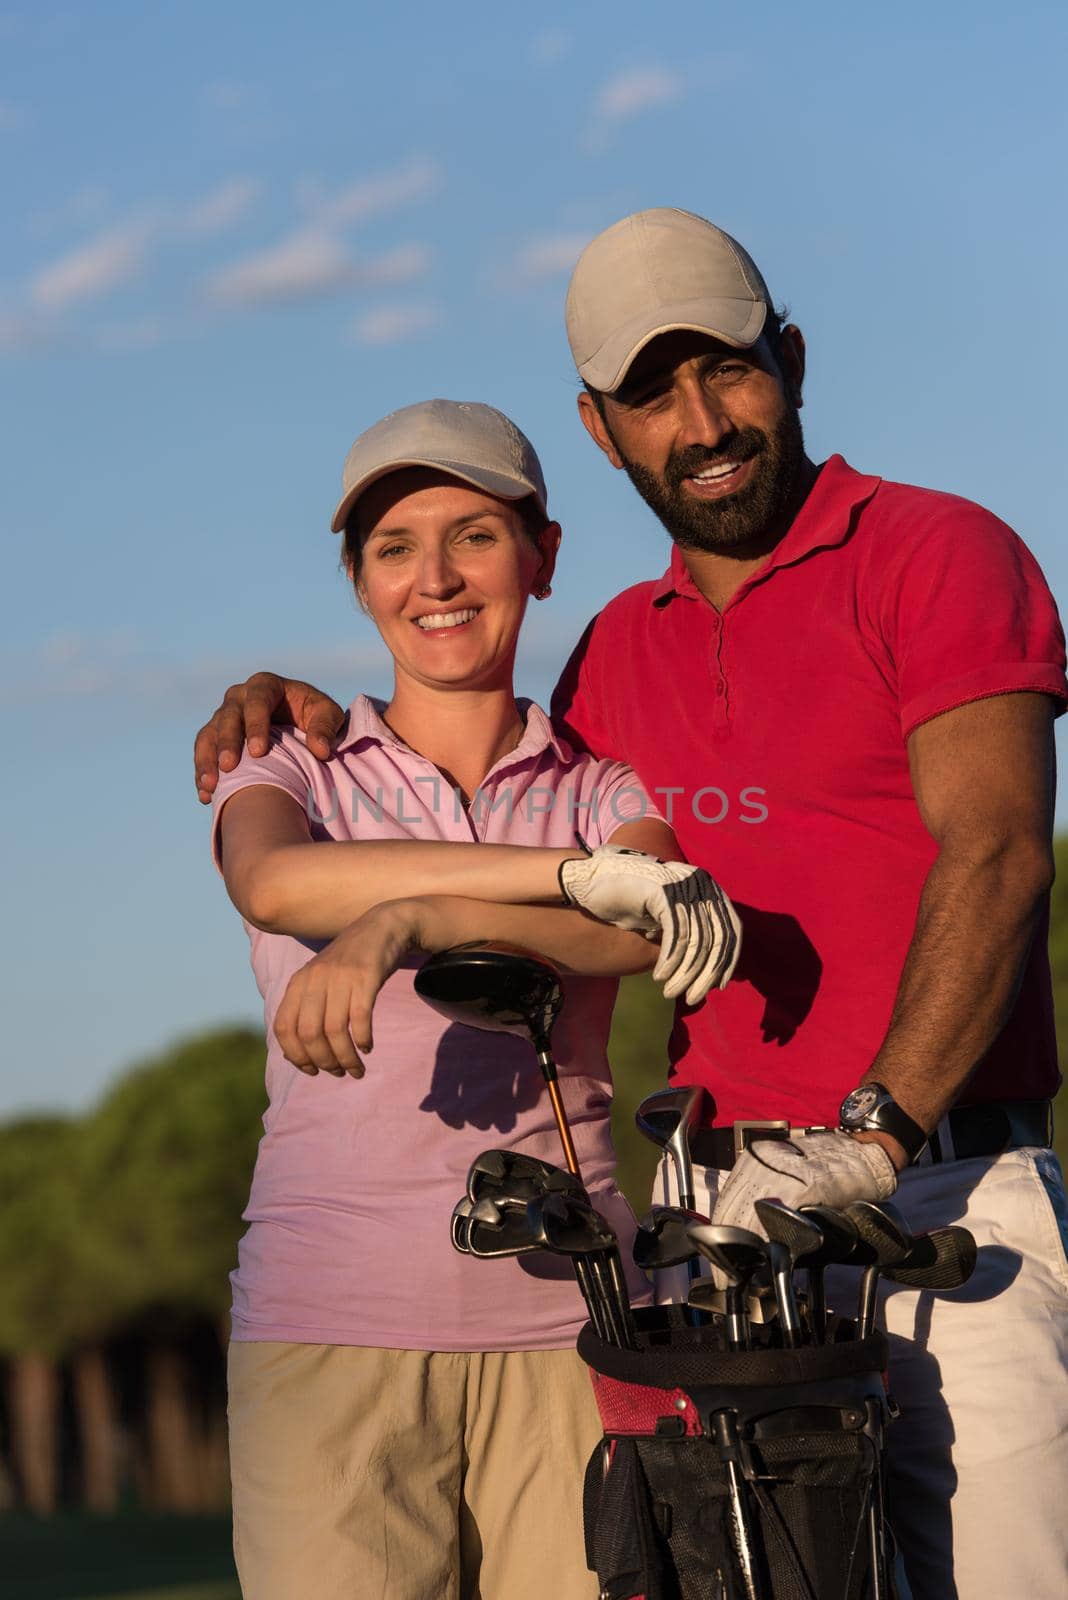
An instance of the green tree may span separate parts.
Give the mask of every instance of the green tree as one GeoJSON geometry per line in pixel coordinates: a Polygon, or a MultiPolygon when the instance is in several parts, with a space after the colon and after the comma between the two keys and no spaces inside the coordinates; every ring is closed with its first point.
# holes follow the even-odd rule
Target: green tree
{"type": "Polygon", "coordinates": [[[24,1118],[0,1127],[0,1355],[7,1358],[11,1458],[26,1506],[42,1514],[55,1509],[59,1485],[58,1418],[60,1379],[57,1362],[68,1346],[81,1303],[78,1237],[79,1214],[74,1176],[77,1124],[65,1117],[24,1118]]]}

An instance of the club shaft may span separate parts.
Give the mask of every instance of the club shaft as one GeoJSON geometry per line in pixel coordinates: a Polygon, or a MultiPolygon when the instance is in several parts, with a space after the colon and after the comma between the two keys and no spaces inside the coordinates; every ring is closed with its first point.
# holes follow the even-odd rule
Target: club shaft
{"type": "Polygon", "coordinates": [[[813,1342],[821,1345],[826,1341],[827,1323],[827,1310],[823,1267],[813,1267],[808,1269],[808,1303],[813,1342]]]}
{"type": "Polygon", "coordinates": [[[539,1052],[539,1062],[546,1084],[563,1151],[567,1170],[581,1180],[581,1173],[570,1128],[559,1087],[554,1063],[546,1052],[539,1052]]]}
{"type": "Polygon", "coordinates": [[[738,1442],[737,1423],[733,1413],[722,1411],[715,1414],[712,1419],[718,1447],[728,1484],[733,1537],[744,1587],[745,1600],[764,1600],[758,1576],[752,1527],[748,1512],[745,1484],[738,1463],[738,1442]]]}
{"type": "Polygon", "coordinates": [[[871,1265],[865,1269],[862,1277],[858,1308],[858,1338],[863,1339],[869,1337],[874,1329],[877,1304],[877,1289],[880,1270],[878,1265],[871,1265]]]}
{"type": "Polygon", "coordinates": [[[773,1282],[781,1327],[783,1344],[787,1348],[796,1348],[800,1342],[800,1322],[792,1278],[792,1259],[788,1247],[773,1241],[769,1245],[769,1256],[771,1261],[773,1282]]]}

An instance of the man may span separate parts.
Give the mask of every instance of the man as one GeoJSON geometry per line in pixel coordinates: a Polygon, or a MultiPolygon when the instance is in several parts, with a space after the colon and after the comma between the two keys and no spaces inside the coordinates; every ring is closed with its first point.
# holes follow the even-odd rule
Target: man
{"type": "MultiPolygon", "coordinates": [[[[678,1015],[670,1052],[679,1081],[705,1083],[718,1103],[717,1127],[697,1140],[716,1219],[748,1224],[760,1194],[799,1204],[885,1198],[895,1190],[914,1229],[962,1221],[981,1244],[978,1270],[967,1289],[943,1298],[897,1289],[886,1300],[895,1394],[904,1413],[890,1435],[892,1511],[914,1600],[1065,1593],[1068,1571],[1063,1499],[1068,1483],[1068,1208],[1049,1142],[1049,1102],[1059,1083],[1045,950],[1053,804],[1052,720],[1068,699],[1061,625],[1037,564],[1009,528],[972,503],[855,473],[839,456],[818,467],[805,456],[799,417],[805,349],[797,327],[781,326],[762,276],[738,242],[690,213],[662,208],[628,217],[592,241],[576,268],[568,294],[568,336],[585,389],[578,404],[586,430],[614,467],[625,471],[675,541],[669,572],[616,598],[594,619],[564,673],[553,707],[566,732],[597,754],[627,760],[658,799],[689,857],[724,883],[743,919],[742,961],[728,990],[678,1015]],[[736,1157],[737,1122],[779,1121],[773,1132],[736,1157]]],[[[336,727],[335,708],[304,686],[265,680],[235,693],[197,743],[201,795],[240,748],[241,714],[261,738],[269,704],[325,737],[336,727]]]]}

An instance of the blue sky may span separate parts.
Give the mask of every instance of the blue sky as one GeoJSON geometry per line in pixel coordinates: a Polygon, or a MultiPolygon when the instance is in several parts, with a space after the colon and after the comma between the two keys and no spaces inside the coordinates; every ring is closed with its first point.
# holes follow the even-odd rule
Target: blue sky
{"type": "Polygon", "coordinates": [[[389,686],[376,636],[346,595],[328,526],[344,453],[357,432],[393,407],[435,394],[490,401],[512,414],[538,445],[566,542],[551,603],[530,617],[519,686],[541,698],[584,621],[620,586],[663,570],[667,537],[580,432],[561,312],[568,271],[582,245],[603,226],[638,207],[675,203],[708,215],[742,239],[809,338],[806,437],[816,459],[838,449],[858,468],[958,492],[987,504],[1022,532],[1064,604],[1065,409],[1064,10],[1051,6],[767,4],[751,12],[721,4],[508,6],[96,2],[0,8],[0,360],[5,442],[0,498],[5,570],[0,707],[9,759],[3,818],[7,949],[0,1110],[88,1104],[116,1072],[184,1031],[259,1012],[242,932],[207,859],[207,822],[190,785],[190,737],[228,682],[263,664],[303,672],[344,698],[389,686]]]}

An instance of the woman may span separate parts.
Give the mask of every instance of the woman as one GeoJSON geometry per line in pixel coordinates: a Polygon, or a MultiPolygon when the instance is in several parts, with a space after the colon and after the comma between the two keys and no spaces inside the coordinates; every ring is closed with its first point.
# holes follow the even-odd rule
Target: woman
{"type": "Polygon", "coordinates": [[[708,875],[678,863],[674,839],[627,767],[576,755],[556,737],[540,709],[514,699],[511,670],[527,598],[548,595],[561,530],[549,520],[538,458],[516,427],[492,408],[434,401],[396,413],[362,435],[348,456],[334,530],[345,529],[345,568],[394,659],[394,693],[384,708],[359,695],[331,761],[320,765],[294,733],[275,735],[270,753],[223,776],[214,797],[216,858],[248,929],[268,1027],[268,1105],[235,1279],[230,1404],[236,1554],[246,1600],[535,1596],[574,1600],[591,1592],[580,1536],[581,1471],[599,1430],[586,1375],[572,1347],[584,1314],[571,1272],[547,1255],[475,1263],[449,1251],[447,1223],[472,1158],[486,1146],[506,1145],[559,1161],[553,1121],[528,1045],[518,1040],[447,1024],[415,996],[412,979],[425,953],[474,939],[509,941],[545,955],[571,974],[554,1042],[580,1162],[595,1205],[626,1236],[630,1214],[613,1183],[606,1042],[617,974],[649,968],[664,929],[655,976],[694,999],[728,978],[737,954],[737,922],[708,875]]]}

